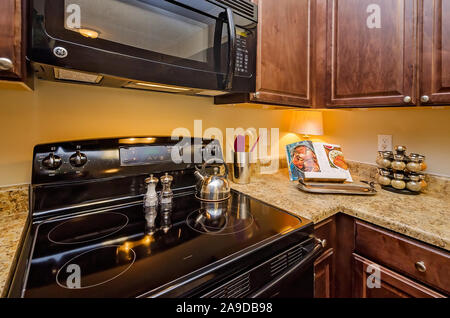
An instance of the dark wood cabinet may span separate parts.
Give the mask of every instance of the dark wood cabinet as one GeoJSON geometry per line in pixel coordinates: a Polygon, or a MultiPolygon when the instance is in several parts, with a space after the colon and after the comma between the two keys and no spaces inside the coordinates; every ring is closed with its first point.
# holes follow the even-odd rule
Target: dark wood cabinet
{"type": "Polygon", "coordinates": [[[360,298],[427,298],[431,297],[436,298],[446,297],[445,296],[427,287],[382,266],[356,254],[353,254],[353,277],[352,281],[353,285],[353,297],[360,298]],[[376,277],[379,275],[378,282],[376,277]]]}
{"type": "Polygon", "coordinates": [[[308,106],[312,105],[311,82],[312,51],[313,45],[311,35],[314,10],[314,0],[254,0],[258,5],[259,16],[258,33],[257,73],[256,84],[256,93],[250,95],[251,101],[279,104],[301,106],[308,106]]]}
{"type": "Polygon", "coordinates": [[[26,1],[18,0],[2,0],[0,3],[0,87],[20,87],[26,89],[32,88],[32,79],[25,60],[25,49],[26,41],[25,39],[26,29],[25,9],[26,1]]]}
{"type": "Polygon", "coordinates": [[[314,103],[315,69],[314,59],[316,44],[315,36],[316,0],[251,0],[258,4],[258,38],[256,84],[256,92],[249,94],[233,94],[215,97],[215,104],[238,103],[256,103],[302,107],[312,107],[314,103]]]}
{"type": "Polygon", "coordinates": [[[415,30],[417,21],[415,0],[328,0],[327,39],[328,44],[327,55],[327,106],[334,107],[340,107],[412,105],[416,103],[414,76],[414,72],[416,61],[416,34],[415,30]]]}
{"type": "Polygon", "coordinates": [[[335,297],[335,255],[336,243],[335,239],[336,233],[336,226],[335,217],[331,217],[314,226],[314,229],[316,237],[322,240],[326,240],[325,252],[314,262],[314,298],[331,298],[335,297]]]}
{"type": "Polygon", "coordinates": [[[414,297],[445,297],[450,294],[449,285],[450,275],[448,269],[450,265],[450,254],[440,249],[368,223],[364,222],[342,213],[339,213],[315,225],[314,232],[316,237],[327,240],[327,246],[323,253],[314,263],[315,281],[315,298],[344,297],[381,298],[414,297]],[[378,270],[380,285],[374,286],[374,269],[378,270]]]}
{"type": "Polygon", "coordinates": [[[450,1],[446,0],[424,0],[420,2],[421,4],[420,12],[421,18],[421,34],[420,53],[421,55],[419,81],[420,85],[420,97],[422,105],[439,105],[450,104],[450,1]]]}

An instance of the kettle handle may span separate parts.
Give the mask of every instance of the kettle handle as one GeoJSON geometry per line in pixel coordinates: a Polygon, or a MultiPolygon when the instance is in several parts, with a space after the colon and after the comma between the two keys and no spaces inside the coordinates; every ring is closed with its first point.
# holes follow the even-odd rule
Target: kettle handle
{"type": "Polygon", "coordinates": [[[206,166],[207,164],[219,161],[219,163],[220,163],[224,166],[225,170],[225,174],[222,176],[225,178],[227,178],[229,173],[228,167],[224,161],[225,160],[223,160],[219,158],[211,158],[207,160],[202,164],[201,171],[200,171],[203,176],[207,175],[206,174],[206,166]]]}

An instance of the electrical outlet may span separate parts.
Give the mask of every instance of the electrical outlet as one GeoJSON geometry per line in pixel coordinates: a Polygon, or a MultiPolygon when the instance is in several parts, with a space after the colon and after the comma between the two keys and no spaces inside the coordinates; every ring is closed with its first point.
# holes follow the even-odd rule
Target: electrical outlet
{"type": "Polygon", "coordinates": [[[392,135],[378,135],[378,151],[392,151],[393,149],[392,135]]]}

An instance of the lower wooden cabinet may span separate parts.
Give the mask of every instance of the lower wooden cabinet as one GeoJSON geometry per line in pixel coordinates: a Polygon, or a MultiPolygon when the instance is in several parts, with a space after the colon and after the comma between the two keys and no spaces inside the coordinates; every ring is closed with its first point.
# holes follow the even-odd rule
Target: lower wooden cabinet
{"type": "Polygon", "coordinates": [[[440,298],[445,296],[431,289],[408,278],[358,255],[354,253],[353,256],[353,276],[352,283],[353,297],[360,298],[433,298],[440,298]]]}
{"type": "Polygon", "coordinates": [[[332,248],[325,251],[316,261],[314,265],[314,298],[330,298],[334,297],[334,251],[332,248]]]}
{"type": "Polygon", "coordinates": [[[432,246],[354,218],[345,214],[339,213],[315,225],[315,236],[321,239],[326,239],[327,246],[324,252],[314,263],[315,279],[315,298],[349,297],[364,298],[408,298],[412,297],[423,298],[431,297],[436,298],[450,296],[450,282],[450,253],[432,246]]]}

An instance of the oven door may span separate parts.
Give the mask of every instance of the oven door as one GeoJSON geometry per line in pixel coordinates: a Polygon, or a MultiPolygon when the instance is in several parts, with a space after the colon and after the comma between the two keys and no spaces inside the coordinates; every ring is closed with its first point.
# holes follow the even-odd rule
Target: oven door
{"type": "Polygon", "coordinates": [[[129,79],[196,88],[232,91],[250,91],[248,85],[233,85],[238,76],[251,78],[254,72],[237,67],[238,50],[243,38],[250,46],[255,36],[255,23],[246,22],[228,7],[200,0],[33,0],[32,13],[33,23],[32,27],[31,60],[36,62],[94,73],[99,73],[129,79]],[[236,74],[237,69],[241,74],[236,74]]]}

